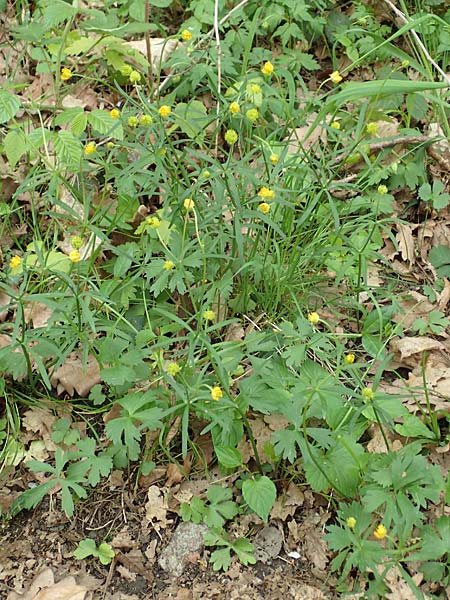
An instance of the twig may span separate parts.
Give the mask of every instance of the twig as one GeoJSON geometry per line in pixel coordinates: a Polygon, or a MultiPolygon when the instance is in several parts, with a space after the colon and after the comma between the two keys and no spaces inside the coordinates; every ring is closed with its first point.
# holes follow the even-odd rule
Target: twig
{"type": "MultiPolygon", "coordinates": [[[[238,4],[229,11],[218,23],[218,27],[226,23],[231,17],[234,13],[247,4],[251,0],[241,0],[238,4]]],[[[169,82],[177,73],[174,71],[165,78],[154,92],[153,95],[155,96],[159,95],[169,82]]],[[[194,49],[198,49],[206,41],[213,36],[215,32],[214,26],[209,32],[199,39],[195,45],[194,44],[194,49]]]]}
{"type": "MultiPolygon", "coordinates": [[[[442,77],[444,81],[450,85],[450,78],[432,58],[415,30],[411,29],[411,33],[420,48],[424,54],[426,58],[430,63],[442,77]]],[[[401,11],[389,0],[383,0],[391,9],[397,16],[403,24],[410,24],[411,22],[402,11],[401,11]]]]}
{"type": "MultiPolygon", "coordinates": [[[[366,145],[371,151],[378,150],[398,145],[399,144],[412,144],[431,143],[436,142],[439,138],[431,138],[427,136],[421,135],[423,136],[403,136],[386,140],[381,140],[372,142],[368,142],[366,145]]],[[[341,163],[349,154],[349,152],[343,152],[336,157],[331,164],[333,165],[341,163]]]]}
{"type": "MultiPolygon", "coordinates": [[[[153,61],[151,45],[150,33],[148,28],[145,33],[145,37],[147,58],[149,64],[148,71],[148,80],[150,88],[150,93],[153,88],[153,61]]],[[[145,24],[149,25],[150,17],[150,11],[149,0],[146,0],[144,8],[145,12],[144,17],[145,24]]]]}
{"type": "Polygon", "coordinates": [[[217,88],[216,111],[216,141],[215,139],[216,153],[218,148],[219,132],[219,121],[220,107],[221,85],[222,72],[221,67],[221,44],[219,26],[219,0],[214,0],[214,21],[213,26],[216,43],[217,59],[217,88]]]}

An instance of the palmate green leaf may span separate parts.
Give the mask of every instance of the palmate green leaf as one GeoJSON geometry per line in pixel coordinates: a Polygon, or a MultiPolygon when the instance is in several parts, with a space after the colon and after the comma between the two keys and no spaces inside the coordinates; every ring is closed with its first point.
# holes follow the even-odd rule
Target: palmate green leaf
{"type": "Polygon", "coordinates": [[[123,140],[123,128],[121,122],[117,119],[112,119],[108,111],[98,109],[92,111],[87,115],[87,119],[93,130],[100,135],[106,135],[119,140],[123,140]]]}
{"type": "Polygon", "coordinates": [[[104,565],[110,564],[114,557],[115,553],[111,545],[103,541],[98,548],[98,557],[100,562],[104,565]]]}
{"type": "Polygon", "coordinates": [[[228,570],[231,563],[231,555],[230,548],[226,547],[219,550],[216,550],[211,554],[210,561],[212,564],[214,572],[223,569],[224,571],[228,570]]]}
{"type": "Polygon", "coordinates": [[[73,556],[78,560],[82,560],[90,556],[96,557],[98,554],[96,544],[94,540],[90,538],[86,538],[79,542],[77,547],[73,553],[73,556]]]}
{"type": "Polygon", "coordinates": [[[397,94],[406,94],[416,92],[423,92],[433,90],[448,88],[448,83],[405,80],[373,80],[364,82],[350,82],[343,84],[341,91],[331,97],[327,103],[337,106],[350,102],[363,99],[376,99],[397,94]]]}
{"type": "Polygon", "coordinates": [[[446,245],[439,245],[441,246],[436,246],[431,249],[428,255],[428,258],[433,267],[437,270],[439,277],[450,277],[450,248],[446,245]]]}
{"type": "Polygon", "coordinates": [[[203,103],[194,99],[188,104],[179,102],[173,112],[174,120],[176,124],[186,135],[192,139],[197,138],[195,137],[203,138],[206,128],[211,120],[203,103]]]}
{"type": "Polygon", "coordinates": [[[266,476],[262,476],[257,479],[249,479],[245,481],[242,486],[243,497],[245,501],[253,511],[265,521],[267,522],[270,512],[275,502],[277,494],[275,484],[266,476]]]}
{"type": "Polygon", "coordinates": [[[64,167],[78,167],[80,163],[82,155],[82,146],[80,141],[72,132],[64,130],[60,130],[55,138],[54,143],[55,151],[58,158],[64,167]]]}
{"type": "Polygon", "coordinates": [[[256,563],[256,559],[254,555],[254,546],[250,541],[242,537],[235,540],[232,545],[232,549],[236,554],[239,560],[243,565],[254,564],[256,563]]]}
{"type": "Polygon", "coordinates": [[[10,93],[4,90],[0,90],[0,124],[5,123],[13,119],[19,110],[21,105],[21,102],[18,96],[10,93]]]}

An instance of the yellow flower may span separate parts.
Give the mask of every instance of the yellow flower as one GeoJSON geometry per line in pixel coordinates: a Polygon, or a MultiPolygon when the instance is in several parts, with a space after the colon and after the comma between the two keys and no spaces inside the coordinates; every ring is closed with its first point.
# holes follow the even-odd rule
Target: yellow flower
{"type": "Polygon", "coordinates": [[[134,70],[132,70],[129,75],[129,81],[132,83],[139,83],[141,80],[141,75],[138,71],[134,70]]]}
{"type": "Polygon", "coordinates": [[[66,81],[72,78],[72,73],[70,69],[65,67],[64,66],[61,70],[61,79],[62,81],[66,81]]]}
{"type": "Polygon", "coordinates": [[[208,321],[214,321],[216,316],[214,311],[212,310],[205,310],[203,313],[203,318],[208,321]]]}
{"type": "Polygon", "coordinates": [[[96,144],[93,142],[89,142],[86,146],[84,150],[84,154],[88,156],[94,154],[96,150],[96,144]]]}
{"type": "Polygon", "coordinates": [[[238,139],[238,135],[236,131],[232,129],[228,129],[230,130],[227,130],[224,137],[225,137],[225,141],[230,145],[232,145],[236,143],[238,139]]]}
{"type": "Polygon", "coordinates": [[[330,123],[330,127],[336,130],[340,130],[341,128],[340,122],[338,121],[334,121],[330,123]]]}
{"type": "Polygon", "coordinates": [[[240,112],[240,106],[238,102],[233,102],[229,105],[229,109],[232,114],[236,114],[240,112]]]}
{"type": "Polygon", "coordinates": [[[187,42],[191,40],[193,36],[192,32],[187,29],[184,29],[181,33],[181,38],[182,40],[187,42]]]}
{"type": "Polygon", "coordinates": [[[344,78],[340,75],[339,71],[333,71],[330,76],[330,80],[335,84],[336,84],[340,83],[343,79],[344,78]]]}
{"type": "Polygon", "coordinates": [[[152,117],[150,115],[146,114],[145,114],[140,117],[140,124],[143,126],[149,126],[153,121],[152,117]]]}
{"type": "Polygon", "coordinates": [[[166,371],[170,376],[175,377],[181,370],[181,369],[180,365],[176,362],[172,362],[167,365],[166,370],[166,371]]]}
{"type": "Polygon", "coordinates": [[[71,262],[76,263],[80,262],[81,258],[81,256],[79,250],[75,249],[76,250],[72,250],[69,254],[69,258],[71,262]]]}
{"type": "Polygon", "coordinates": [[[258,205],[258,209],[261,213],[265,215],[269,213],[270,209],[270,205],[268,203],[264,202],[263,202],[258,205]]]}
{"type": "Polygon", "coordinates": [[[262,187],[259,191],[257,195],[265,200],[273,200],[275,197],[275,192],[269,188],[266,187],[262,187]]]}
{"type": "Polygon", "coordinates": [[[279,162],[279,156],[278,154],[272,153],[270,156],[270,160],[274,166],[275,165],[279,162]]]}
{"type": "Polygon", "coordinates": [[[377,191],[380,195],[384,195],[388,193],[388,189],[387,186],[382,184],[378,186],[377,191]]]}
{"type": "Polygon", "coordinates": [[[373,534],[377,539],[381,540],[385,538],[387,534],[387,531],[384,525],[380,523],[374,531],[373,534]]]}
{"type": "Polygon", "coordinates": [[[11,269],[15,269],[19,267],[22,263],[22,258],[17,255],[15,255],[11,257],[10,262],[9,264],[11,269]]]}
{"type": "Polygon", "coordinates": [[[320,319],[320,317],[318,313],[316,312],[310,312],[308,316],[308,320],[311,324],[315,325],[319,323],[320,319]]]}
{"type": "Polygon", "coordinates": [[[378,131],[378,124],[375,122],[371,122],[366,125],[366,129],[367,133],[371,135],[375,135],[378,131]]]}
{"type": "Polygon", "coordinates": [[[374,400],[374,391],[369,387],[364,387],[361,392],[362,395],[364,400],[369,402],[374,400]]]}
{"type": "Polygon", "coordinates": [[[166,260],[163,265],[163,268],[168,271],[172,270],[175,268],[175,264],[174,262],[170,260],[166,260]]]}
{"type": "Polygon", "coordinates": [[[346,521],[347,526],[351,529],[355,529],[354,528],[356,525],[356,519],[353,517],[348,517],[346,521]]]}
{"type": "Polygon", "coordinates": [[[161,117],[166,118],[171,114],[171,108],[167,105],[162,105],[158,110],[159,113],[161,117]]]}
{"type": "Polygon", "coordinates": [[[109,113],[111,118],[114,119],[118,119],[120,116],[120,112],[117,108],[113,108],[109,113]]]}
{"type": "Polygon", "coordinates": [[[223,393],[222,389],[218,386],[214,386],[211,390],[211,398],[215,401],[217,401],[223,397],[223,393]]]}
{"type": "Polygon", "coordinates": [[[120,70],[121,75],[125,77],[129,77],[133,70],[131,66],[127,64],[125,64],[121,66],[119,70],[120,70]]]}
{"type": "Polygon", "coordinates": [[[138,118],[135,116],[130,116],[127,121],[128,126],[133,127],[137,127],[139,123],[139,122],[138,118]]]}
{"type": "Polygon", "coordinates": [[[351,353],[350,353],[346,355],[344,359],[344,364],[353,364],[355,360],[355,355],[351,353]]]}
{"type": "Polygon", "coordinates": [[[193,199],[189,198],[187,198],[183,201],[183,205],[186,211],[190,211],[191,210],[195,207],[195,203],[193,199]]]}
{"type": "Polygon", "coordinates": [[[409,60],[406,59],[401,62],[401,67],[405,69],[408,68],[409,64],[410,64],[409,60]]]}
{"type": "Polygon", "coordinates": [[[261,70],[261,71],[264,75],[269,76],[273,73],[274,69],[274,68],[273,64],[269,61],[267,61],[263,66],[261,70]]]}
{"type": "Polygon", "coordinates": [[[246,116],[253,124],[258,119],[259,115],[259,113],[257,109],[253,108],[246,111],[246,116]]]}
{"type": "Polygon", "coordinates": [[[159,227],[160,225],[160,221],[158,217],[154,216],[150,216],[145,219],[146,225],[147,223],[150,227],[155,229],[159,227]]]}
{"type": "Polygon", "coordinates": [[[250,89],[253,94],[259,94],[261,91],[261,87],[257,84],[252,84],[251,86],[250,84],[250,89]]]}
{"type": "Polygon", "coordinates": [[[83,241],[81,237],[79,236],[73,236],[71,239],[71,245],[74,249],[78,250],[82,247],[83,243],[83,241]]]}

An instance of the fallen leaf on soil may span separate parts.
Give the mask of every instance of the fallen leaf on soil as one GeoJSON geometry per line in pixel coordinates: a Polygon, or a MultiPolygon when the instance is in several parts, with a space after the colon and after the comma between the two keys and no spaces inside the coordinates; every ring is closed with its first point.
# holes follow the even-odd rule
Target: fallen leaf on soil
{"type": "Polygon", "coordinates": [[[424,336],[418,336],[414,337],[396,338],[391,340],[390,345],[391,350],[400,354],[400,359],[403,360],[416,354],[432,350],[444,350],[445,346],[437,340],[424,336]]]}
{"type": "Polygon", "coordinates": [[[27,304],[24,310],[24,318],[26,323],[32,322],[34,328],[42,328],[46,326],[53,313],[52,309],[51,309],[46,305],[42,303],[38,302],[31,302],[27,304]]]}
{"type": "Polygon", "coordinates": [[[328,549],[322,530],[316,527],[308,530],[306,534],[304,542],[305,546],[305,553],[307,557],[320,571],[324,571],[328,563],[328,549]]]}
{"type": "Polygon", "coordinates": [[[400,296],[397,300],[400,311],[393,318],[394,322],[401,323],[405,329],[410,329],[416,319],[421,318],[426,319],[427,315],[435,308],[428,300],[427,297],[413,290],[412,290],[400,296]]]}
{"type": "Polygon", "coordinates": [[[101,382],[100,375],[100,370],[97,360],[91,355],[89,355],[86,366],[84,367],[80,358],[76,353],[71,353],[64,364],[55,371],[51,377],[51,384],[57,388],[58,395],[65,391],[73,398],[75,390],[80,397],[86,397],[93,386],[101,382]]]}
{"type": "Polygon", "coordinates": [[[15,592],[10,592],[7,597],[7,600],[85,600],[87,589],[83,586],[77,585],[74,578],[70,576],[54,584],[54,576],[51,569],[46,569],[37,575],[31,584],[29,590],[23,594],[19,594],[15,592]]]}
{"type": "Polygon", "coordinates": [[[148,500],[145,506],[146,513],[145,517],[157,531],[162,528],[166,528],[172,521],[167,519],[168,506],[167,501],[164,497],[159,487],[155,486],[151,486],[148,490],[147,494],[148,500]]]}
{"type": "MultiPolygon", "coordinates": [[[[169,40],[162,38],[154,38],[150,40],[151,54],[151,58],[153,67],[159,69],[161,62],[164,62],[167,58],[177,47],[179,43],[177,40],[169,40]]],[[[123,45],[131,47],[141,53],[148,59],[146,39],[142,40],[138,40],[126,42],[123,45]]]]}
{"type": "Polygon", "coordinates": [[[414,240],[413,235],[413,228],[409,224],[398,222],[396,225],[398,232],[396,236],[396,239],[398,243],[398,248],[401,256],[403,260],[409,263],[408,267],[410,271],[415,262],[414,240]]]}

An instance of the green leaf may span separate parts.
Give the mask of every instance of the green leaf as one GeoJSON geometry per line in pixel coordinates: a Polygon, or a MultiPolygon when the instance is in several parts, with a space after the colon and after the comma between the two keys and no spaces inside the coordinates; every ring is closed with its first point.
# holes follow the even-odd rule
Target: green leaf
{"type": "Polygon", "coordinates": [[[172,4],[173,0],[149,0],[149,4],[156,7],[161,8],[166,8],[170,6],[172,4]]]}
{"type": "Polygon", "coordinates": [[[192,139],[197,137],[203,138],[205,130],[210,121],[210,117],[208,117],[206,108],[202,102],[195,100],[188,104],[184,103],[178,103],[173,111],[174,121],[185,134],[192,139]]]}
{"type": "Polygon", "coordinates": [[[404,80],[395,80],[374,80],[363,82],[348,82],[343,85],[341,91],[330,98],[330,103],[337,106],[357,100],[366,99],[376,99],[397,94],[403,94],[448,88],[448,84],[443,82],[435,82],[404,80]]]}
{"type": "Polygon", "coordinates": [[[231,563],[231,555],[230,548],[226,547],[219,550],[215,550],[211,555],[210,560],[213,566],[213,570],[217,571],[222,569],[226,571],[229,567],[231,563]]]}
{"type": "Polygon", "coordinates": [[[104,565],[110,564],[115,555],[115,553],[112,547],[107,543],[104,542],[99,545],[98,550],[98,557],[101,563],[104,565]]]}
{"type": "Polygon", "coordinates": [[[436,246],[431,249],[428,255],[428,258],[433,267],[436,269],[439,277],[450,277],[450,247],[446,245],[439,245],[441,246],[436,246]]]}
{"type": "Polygon", "coordinates": [[[262,476],[257,479],[249,479],[244,482],[242,488],[244,500],[255,513],[267,522],[268,517],[276,499],[276,488],[273,482],[266,476],[262,476]]]}
{"type": "Polygon", "coordinates": [[[219,463],[224,467],[229,469],[233,469],[238,467],[242,465],[242,457],[240,452],[236,448],[230,447],[219,446],[215,446],[214,449],[216,455],[219,463]]]}
{"type": "Polygon", "coordinates": [[[243,565],[254,564],[256,563],[256,559],[254,555],[254,546],[250,541],[245,538],[238,538],[232,545],[232,549],[236,554],[239,560],[243,565]]]}
{"type": "Polygon", "coordinates": [[[435,439],[435,434],[416,416],[412,414],[409,414],[404,417],[403,424],[399,424],[394,427],[395,431],[401,435],[408,437],[414,437],[430,439],[435,439]]]}
{"type": "Polygon", "coordinates": [[[55,151],[63,166],[68,167],[78,167],[80,163],[82,155],[82,146],[80,141],[72,132],[64,130],[59,130],[55,139],[55,151]]]}
{"type": "Polygon", "coordinates": [[[94,557],[98,556],[98,553],[95,541],[91,538],[87,538],[80,541],[78,545],[73,554],[73,555],[77,560],[81,560],[90,556],[94,556],[94,557]]]}
{"type": "Polygon", "coordinates": [[[26,138],[22,130],[10,130],[6,135],[3,141],[4,149],[6,155],[9,163],[13,169],[17,163],[22,156],[26,153],[27,149],[26,138]]]}
{"type": "Polygon", "coordinates": [[[3,90],[0,90],[0,124],[5,123],[9,121],[15,117],[20,108],[21,104],[19,97],[3,90]]]}
{"type": "Polygon", "coordinates": [[[116,139],[121,140],[123,139],[123,128],[120,120],[111,118],[109,112],[105,110],[92,110],[87,116],[88,122],[91,126],[93,130],[101,135],[107,135],[116,139]]]}

